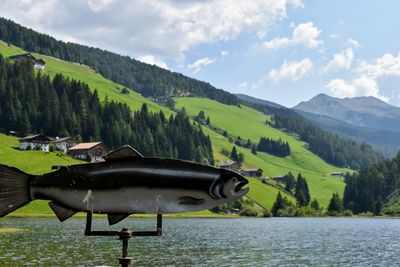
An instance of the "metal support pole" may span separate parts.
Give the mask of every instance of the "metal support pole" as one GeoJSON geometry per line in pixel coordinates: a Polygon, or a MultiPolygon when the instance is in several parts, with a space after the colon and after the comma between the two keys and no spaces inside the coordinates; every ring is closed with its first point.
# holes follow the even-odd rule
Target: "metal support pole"
{"type": "Polygon", "coordinates": [[[122,243],[122,255],[120,259],[119,257],[119,262],[122,267],[127,267],[131,264],[132,258],[128,256],[128,243],[129,239],[135,236],[162,236],[162,213],[157,214],[157,225],[155,231],[129,231],[129,229],[125,227],[120,231],[92,231],[92,212],[88,211],[86,221],[86,226],[84,234],[87,236],[118,236],[122,243]]]}
{"type": "Polygon", "coordinates": [[[119,239],[122,240],[122,256],[123,257],[119,258],[119,263],[120,263],[122,267],[127,267],[130,265],[132,258],[128,257],[128,241],[132,236],[132,232],[127,229],[129,228],[123,228],[119,234],[119,239]]]}

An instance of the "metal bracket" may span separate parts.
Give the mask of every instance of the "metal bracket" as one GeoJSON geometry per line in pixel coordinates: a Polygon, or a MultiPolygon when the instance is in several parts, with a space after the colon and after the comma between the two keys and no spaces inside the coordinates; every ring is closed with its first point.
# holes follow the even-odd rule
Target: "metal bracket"
{"type": "Polygon", "coordinates": [[[123,244],[122,251],[122,257],[118,259],[122,267],[126,267],[130,265],[132,258],[128,257],[128,242],[130,238],[137,236],[162,236],[162,214],[157,214],[157,226],[155,231],[131,231],[130,232],[128,228],[124,228],[120,231],[92,231],[92,212],[87,212],[85,233],[84,231],[85,236],[118,236],[120,240],[121,240],[123,244]]]}

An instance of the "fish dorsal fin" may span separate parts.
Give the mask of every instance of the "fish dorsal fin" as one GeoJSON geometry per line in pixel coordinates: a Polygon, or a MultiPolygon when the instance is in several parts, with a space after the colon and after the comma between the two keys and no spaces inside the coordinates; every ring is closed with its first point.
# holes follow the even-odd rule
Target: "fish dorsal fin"
{"type": "Polygon", "coordinates": [[[73,216],[77,212],[64,207],[62,205],[54,203],[55,202],[49,202],[49,205],[60,221],[61,222],[62,222],[73,216]]]}
{"type": "Polygon", "coordinates": [[[109,225],[112,225],[117,223],[128,217],[131,214],[123,214],[111,213],[113,214],[108,214],[108,219],[109,225]]]}
{"type": "Polygon", "coordinates": [[[104,156],[103,157],[105,160],[116,159],[128,158],[143,157],[139,152],[129,145],[124,145],[107,154],[104,156]]]}

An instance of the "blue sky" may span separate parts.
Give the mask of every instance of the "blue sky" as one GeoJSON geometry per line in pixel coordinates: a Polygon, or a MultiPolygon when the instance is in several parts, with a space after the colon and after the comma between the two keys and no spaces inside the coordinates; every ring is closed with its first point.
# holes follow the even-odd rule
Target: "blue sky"
{"type": "Polygon", "coordinates": [[[400,106],[400,45],[398,32],[400,1],[388,1],[358,0],[349,1],[265,0],[241,1],[237,0],[176,1],[136,0],[72,0],[68,1],[54,0],[6,0],[1,3],[0,15],[32,28],[52,35],[59,39],[95,46],[110,50],[209,82],[215,86],[234,93],[242,93],[282,104],[289,107],[309,99],[319,93],[324,93],[338,97],[375,96],[393,105],[400,106]]]}

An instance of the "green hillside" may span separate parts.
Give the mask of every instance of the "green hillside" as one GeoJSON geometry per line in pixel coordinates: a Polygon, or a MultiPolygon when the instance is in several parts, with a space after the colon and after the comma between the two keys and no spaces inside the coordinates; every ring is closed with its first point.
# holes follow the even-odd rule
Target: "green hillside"
{"type": "MultiPolygon", "coordinates": [[[[268,176],[276,176],[283,175],[290,171],[296,175],[300,173],[306,177],[311,191],[311,197],[316,197],[322,205],[326,207],[333,192],[337,192],[342,193],[345,185],[343,181],[328,174],[332,172],[342,171],[345,172],[350,170],[345,169],[341,169],[328,164],[305,148],[304,142],[300,141],[295,138],[267,125],[265,121],[271,118],[260,112],[245,106],[239,107],[231,105],[225,105],[215,101],[204,98],[175,98],[178,108],[184,107],[190,115],[195,116],[202,110],[210,117],[211,125],[220,129],[227,131],[229,136],[240,136],[242,140],[250,139],[254,142],[258,143],[260,137],[268,137],[274,139],[280,138],[290,143],[291,155],[284,158],[276,157],[266,153],[259,152],[255,155],[251,153],[250,149],[237,147],[238,151],[244,154],[245,158],[244,167],[261,167],[264,171],[263,175],[268,176]]],[[[215,154],[220,154],[216,156],[216,160],[226,160],[226,158],[219,153],[223,149],[230,151],[233,145],[224,137],[208,129],[212,141],[215,154]]],[[[250,190],[250,197],[254,196],[250,190]]]]}
{"type": "MultiPolygon", "coordinates": [[[[290,143],[292,154],[286,158],[278,158],[265,153],[252,154],[249,149],[239,148],[237,149],[245,155],[244,167],[261,167],[264,171],[264,175],[269,176],[282,175],[290,171],[296,174],[300,172],[305,175],[309,184],[312,197],[317,197],[322,205],[326,207],[333,192],[343,192],[344,184],[341,180],[327,175],[331,171],[343,171],[327,164],[304,147],[304,143],[299,141],[294,138],[266,125],[265,122],[269,117],[248,107],[231,106],[203,98],[176,98],[177,106],[186,108],[189,114],[197,115],[200,110],[204,110],[211,119],[211,124],[220,129],[227,130],[231,136],[241,136],[243,140],[249,138],[256,143],[260,137],[281,138],[290,143]]],[[[134,110],[140,108],[142,104],[146,103],[151,111],[157,111],[161,110],[168,115],[174,112],[147,99],[132,90],[128,95],[120,93],[122,86],[106,79],[87,66],[63,61],[55,58],[34,54],[36,56],[46,61],[46,73],[51,76],[60,73],[69,77],[88,83],[92,91],[97,89],[101,98],[107,97],[111,100],[128,104],[134,110]]],[[[11,148],[17,141],[11,141],[10,137],[3,136],[0,140],[0,144],[5,147],[9,146],[6,157],[0,153],[0,162],[12,165],[33,173],[46,173],[51,165],[60,164],[59,160],[71,161],[64,164],[75,164],[70,158],[60,158],[56,155],[51,154],[43,154],[44,159],[40,157],[41,153],[36,151],[22,152],[11,148]],[[27,156],[24,161],[13,157],[19,153],[27,156]],[[28,153],[39,153],[33,157],[28,153]],[[27,166],[19,165],[26,161],[27,166]],[[35,161],[29,159],[34,157],[35,161]]],[[[262,183],[258,180],[250,178],[250,190],[248,197],[265,208],[271,208],[279,189],[262,183]]],[[[210,135],[212,141],[215,160],[219,162],[228,159],[220,153],[222,149],[231,150],[232,144],[225,137],[208,128],[202,127],[206,134],[210,135]]],[[[14,46],[9,46],[0,40],[0,52],[7,57],[17,54],[26,52],[14,46]]],[[[37,206],[33,204],[24,209],[28,212],[30,208],[39,213],[43,210],[49,211],[47,207],[37,206]]]]}
{"type": "MultiPolygon", "coordinates": [[[[146,103],[151,111],[157,111],[162,110],[167,115],[171,114],[172,111],[151,101],[132,90],[129,90],[130,94],[122,94],[121,89],[125,87],[106,79],[87,66],[80,64],[63,61],[53,57],[31,53],[36,57],[46,61],[46,69],[45,73],[52,77],[57,73],[61,73],[65,76],[78,80],[83,81],[89,85],[92,90],[97,89],[100,99],[105,99],[106,95],[109,100],[113,100],[117,102],[125,103],[133,109],[139,109],[143,103],[146,103]]],[[[5,42],[0,41],[0,53],[7,57],[23,53],[27,52],[12,45],[8,46],[5,42]]]]}

